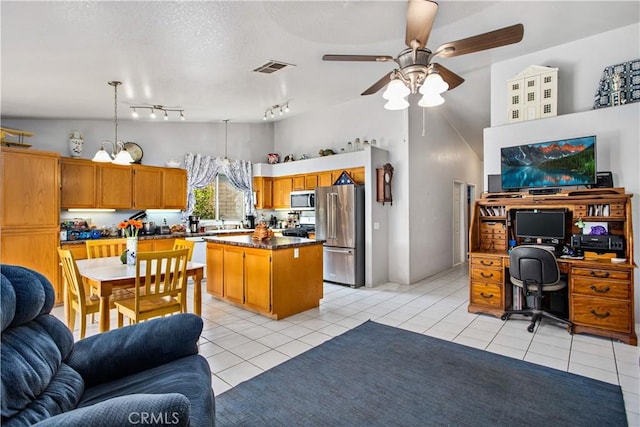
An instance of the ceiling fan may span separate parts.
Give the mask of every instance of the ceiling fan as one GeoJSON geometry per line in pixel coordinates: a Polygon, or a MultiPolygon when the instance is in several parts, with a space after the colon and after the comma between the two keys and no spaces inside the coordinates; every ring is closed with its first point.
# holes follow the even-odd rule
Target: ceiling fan
{"type": "Polygon", "coordinates": [[[464,79],[440,64],[431,61],[435,57],[446,58],[467,54],[520,42],[523,36],[524,28],[522,24],[517,24],[467,38],[442,44],[433,52],[426,47],[439,5],[432,0],[408,0],[407,11],[406,38],[405,42],[408,47],[399,53],[397,57],[382,55],[348,55],[328,54],[323,56],[324,61],[349,61],[396,62],[399,67],[388,73],[361,94],[370,95],[388,86],[382,97],[389,101],[384,107],[391,110],[404,109],[410,105],[405,98],[409,93],[420,92],[423,96],[419,103],[420,106],[427,107],[438,105],[444,102],[441,93],[454,88],[463,83],[464,79]]]}

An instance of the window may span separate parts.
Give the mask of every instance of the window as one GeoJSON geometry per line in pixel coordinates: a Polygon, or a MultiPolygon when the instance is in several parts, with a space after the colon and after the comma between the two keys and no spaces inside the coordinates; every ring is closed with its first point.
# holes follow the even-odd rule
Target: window
{"type": "Polygon", "coordinates": [[[545,76],[544,79],[544,83],[550,83],[552,79],[551,76],[545,76]]]}
{"type": "Polygon", "coordinates": [[[229,182],[228,178],[224,175],[218,174],[213,182],[204,188],[194,190],[196,202],[193,214],[203,219],[209,219],[242,220],[244,216],[244,194],[240,191],[236,190],[229,182]]]}
{"type": "Polygon", "coordinates": [[[545,89],[544,92],[544,98],[551,98],[551,89],[545,89]]]}
{"type": "Polygon", "coordinates": [[[519,110],[513,110],[512,113],[512,119],[516,119],[519,118],[519,110]]]}
{"type": "Polygon", "coordinates": [[[512,96],[512,105],[517,105],[519,102],[519,97],[517,94],[516,96],[512,96]]]}
{"type": "Polygon", "coordinates": [[[531,87],[535,86],[535,80],[530,80],[527,82],[527,86],[529,87],[531,87]]]}
{"type": "Polygon", "coordinates": [[[534,92],[531,92],[527,94],[527,98],[529,102],[531,102],[535,100],[535,96],[534,92]]]}
{"type": "Polygon", "coordinates": [[[547,114],[551,113],[551,105],[549,104],[545,104],[543,107],[543,111],[546,115],[547,114]]]}
{"type": "Polygon", "coordinates": [[[512,85],[512,90],[519,90],[519,84],[517,83],[512,85]]]}

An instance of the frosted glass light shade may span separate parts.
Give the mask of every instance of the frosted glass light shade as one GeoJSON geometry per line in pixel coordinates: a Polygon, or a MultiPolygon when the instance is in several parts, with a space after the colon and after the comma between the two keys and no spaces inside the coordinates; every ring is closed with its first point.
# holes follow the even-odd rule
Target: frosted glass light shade
{"type": "Polygon", "coordinates": [[[410,90],[401,80],[395,79],[388,84],[386,89],[383,94],[383,98],[387,100],[392,100],[404,98],[410,94],[410,90]]]}
{"type": "Polygon", "coordinates": [[[421,99],[418,104],[421,107],[434,107],[442,104],[446,101],[445,100],[439,93],[426,93],[421,99]]]}
{"type": "Polygon", "coordinates": [[[100,149],[95,155],[92,160],[93,161],[95,162],[110,163],[112,160],[111,156],[105,151],[103,147],[100,148],[100,149]]]}
{"type": "Polygon", "coordinates": [[[402,110],[408,108],[410,104],[407,100],[402,97],[403,98],[389,100],[384,106],[385,109],[390,110],[402,110]]]}
{"type": "Polygon", "coordinates": [[[434,72],[428,75],[419,90],[420,94],[426,95],[431,93],[435,93],[440,94],[446,91],[449,87],[448,83],[445,82],[439,74],[434,72]]]}
{"type": "Polygon", "coordinates": [[[129,152],[125,149],[120,149],[122,150],[118,153],[113,161],[114,164],[123,165],[128,165],[134,162],[134,161],[129,152]]]}

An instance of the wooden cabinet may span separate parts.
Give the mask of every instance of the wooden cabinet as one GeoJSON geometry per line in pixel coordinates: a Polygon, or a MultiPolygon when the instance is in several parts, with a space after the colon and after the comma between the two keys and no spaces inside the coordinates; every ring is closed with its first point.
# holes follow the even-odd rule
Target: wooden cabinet
{"type": "Polygon", "coordinates": [[[133,168],[133,208],[140,209],[158,209],[163,208],[163,169],[145,166],[135,165],[133,168]]]}
{"type": "Polygon", "coordinates": [[[255,205],[256,209],[271,209],[273,206],[273,179],[269,177],[254,177],[253,182],[254,186],[255,198],[255,205]]]}
{"type": "Polygon", "coordinates": [[[225,246],[223,253],[223,268],[224,276],[223,281],[224,297],[235,303],[244,304],[244,249],[239,247],[231,246],[225,246]]]}
{"type": "Polygon", "coordinates": [[[279,177],[273,179],[273,205],[272,207],[276,209],[281,208],[290,208],[290,194],[292,190],[292,177],[279,177]]]}
{"type": "Polygon", "coordinates": [[[318,188],[318,175],[316,174],[307,174],[309,175],[305,175],[305,189],[308,190],[314,190],[317,186],[318,188]]]}
{"type": "Polygon", "coordinates": [[[163,168],[163,209],[178,209],[185,210],[187,206],[187,172],[185,169],[171,168],[163,168]]]}
{"type": "Polygon", "coordinates": [[[305,180],[305,175],[295,175],[293,176],[292,177],[292,190],[295,191],[299,191],[304,190],[306,189],[305,184],[306,178],[305,180]]]}
{"type": "Polygon", "coordinates": [[[244,252],[244,274],[245,296],[245,305],[257,311],[268,313],[271,309],[271,252],[263,250],[246,248],[244,252]]]}
{"type": "Polygon", "coordinates": [[[58,267],[58,257],[56,249],[59,244],[60,184],[60,155],[56,153],[28,149],[2,147],[0,161],[0,236],[0,258],[2,263],[20,265],[37,271],[47,277],[54,288],[57,303],[62,300],[58,267]]]}
{"type": "Polygon", "coordinates": [[[183,169],[135,165],[129,166],[121,166],[108,163],[97,163],[85,159],[63,158],[61,162],[61,208],[163,209],[186,209],[187,171],[183,169]]]}
{"type": "Polygon", "coordinates": [[[131,166],[122,166],[104,163],[98,166],[97,182],[98,194],[96,208],[132,209],[132,180],[133,178],[131,166]]]}
{"type": "Polygon", "coordinates": [[[206,266],[207,270],[206,275],[207,279],[206,282],[207,292],[214,296],[220,297],[224,297],[223,270],[223,246],[207,243],[206,260],[206,266]]]}
{"type": "Polygon", "coordinates": [[[61,208],[93,208],[96,206],[97,184],[97,163],[80,159],[72,158],[61,158],[61,208]]]}
{"type": "Polygon", "coordinates": [[[484,312],[491,313],[495,315],[501,315],[505,309],[505,303],[503,271],[504,271],[503,261],[501,256],[482,255],[472,255],[470,258],[469,273],[470,285],[470,292],[469,296],[470,300],[469,309],[470,312],[484,312]]]}
{"type": "Polygon", "coordinates": [[[332,171],[328,171],[326,172],[322,172],[317,174],[318,187],[321,187],[330,186],[334,183],[333,178],[332,171]]]}
{"type": "Polygon", "coordinates": [[[364,185],[365,181],[365,171],[364,167],[360,167],[356,168],[352,168],[347,170],[347,171],[350,175],[356,184],[364,185]]]}

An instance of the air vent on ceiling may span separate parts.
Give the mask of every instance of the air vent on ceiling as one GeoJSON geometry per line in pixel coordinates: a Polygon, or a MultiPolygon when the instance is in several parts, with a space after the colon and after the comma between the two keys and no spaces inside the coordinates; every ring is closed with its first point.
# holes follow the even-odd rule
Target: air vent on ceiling
{"type": "Polygon", "coordinates": [[[289,66],[295,66],[294,64],[290,64],[278,61],[273,61],[273,60],[268,62],[253,70],[255,72],[270,74],[283,69],[289,66]]]}

